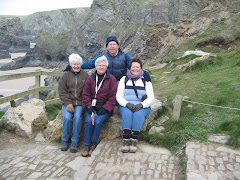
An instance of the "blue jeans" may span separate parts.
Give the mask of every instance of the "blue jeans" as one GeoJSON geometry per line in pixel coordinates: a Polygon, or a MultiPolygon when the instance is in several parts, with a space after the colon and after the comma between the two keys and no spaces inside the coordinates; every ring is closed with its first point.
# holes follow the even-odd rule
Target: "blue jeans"
{"type": "Polygon", "coordinates": [[[69,134],[72,122],[73,122],[73,128],[72,133],[73,131],[73,137],[72,135],[71,141],[78,142],[80,135],[81,128],[82,124],[83,114],[84,110],[82,106],[74,106],[74,113],[68,112],[65,105],[63,105],[63,129],[62,140],[64,141],[68,141],[69,139],[69,134]]]}
{"type": "Polygon", "coordinates": [[[96,142],[98,145],[98,139],[100,135],[102,126],[105,121],[112,115],[112,112],[108,113],[105,114],[101,115],[100,115],[96,117],[95,115],[95,118],[94,125],[92,125],[91,115],[87,113],[86,117],[85,132],[85,136],[83,144],[87,145],[88,147],[91,143],[92,142],[96,142]]]}
{"type": "Polygon", "coordinates": [[[141,109],[141,110],[134,112],[133,112],[129,109],[127,107],[119,106],[119,111],[122,117],[122,128],[124,129],[128,129],[140,131],[141,130],[144,123],[146,119],[149,115],[151,111],[151,109],[150,107],[141,109]]]}

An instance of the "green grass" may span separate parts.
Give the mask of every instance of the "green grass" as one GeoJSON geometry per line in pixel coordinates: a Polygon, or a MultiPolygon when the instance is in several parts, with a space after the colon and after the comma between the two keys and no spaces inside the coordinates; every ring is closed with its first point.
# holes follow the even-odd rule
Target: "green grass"
{"type": "Polygon", "coordinates": [[[62,106],[58,103],[54,104],[50,104],[45,106],[48,117],[48,121],[49,120],[51,121],[55,119],[59,112],[62,108],[62,106]]]}
{"type": "Polygon", "coordinates": [[[4,127],[6,126],[2,125],[0,127],[0,132],[4,129],[6,128],[4,127]]]}
{"type": "Polygon", "coordinates": [[[240,123],[239,118],[235,118],[230,121],[225,121],[220,124],[215,130],[216,133],[224,133],[230,135],[231,137],[228,143],[228,145],[230,145],[234,147],[240,147],[240,141],[239,143],[240,133],[240,123]]]}
{"type": "MultiPolygon", "coordinates": [[[[192,68],[182,73],[177,74],[172,71],[174,67],[167,67],[163,69],[149,71],[152,77],[153,84],[155,93],[158,99],[162,100],[166,98],[168,99],[168,108],[172,108],[172,100],[178,95],[188,96],[193,101],[219,106],[240,108],[240,95],[239,91],[240,87],[240,67],[237,65],[240,58],[240,52],[238,48],[236,48],[229,51],[218,53],[216,57],[211,57],[204,61],[198,63],[192,68]],[[162,72],[168,72],[171,71],[172,73],[166,75],[162,72]],[[159,81],[163,76],[166,77],[159,81]]],[[[228,144],[234,147],[239,147],[240,127],[239,123],[240,111],[219,108],[193,104],[193,111],[188,110],[187,107],[188,103],[183,102],[181,112],[180,121],[170,121],[164,124],[165,130],[164,135],[154,134],[155,135],[150,135],[146,132],[141,133],[141,139],[145,140],[151,143],[163,146],[169,149],[173,152],[177,152],[187,141],[192,140],[206,141],[209,134],[212,134],[218,132],[223,132],[232,136],[228,144]],[[230,128],[224,130],[220,129],[228,124],[230,128]],[[232,128],[233,125],[236,129],[232,128]]],[[[170,115],[171,113],[165,110],[164,114],[170,115]]]]}
{"type": "Polygon", "coordinates": [[[0,111],[0,120],[2,117],[5,113],[5,112],[0,111]]]}
{"type": "MultiPolygon", "coordinates": [[[[0,132],[4,129],[5,129],[4,125],[0,125],[0,132]]],[[[0,120],[2,117],[5,113],[0,111],[0,120]]]]}
{"type": "Polygon", "coordinates": [[[185,146],[187,141],[196,140],[201,142],[205,142],[210,134],[218,133],[222,133],[232,136],[227,144],[235,148],[240,148],[240,111],[193,104],[193,108],[191,112],[186,106],[190,103],[183,102],[181,110],[181,115],[179,121],[171,121],[171,115],[173,107],[172,102],[176,95],[181,95],[189,97],[189,100],[197,102],[219,106],[236,108],[240,109],[240,95],[239,91],[240,87],[240,47],[234,43],[234,38],[239,39],[239,25],[240,16],[236,16],[229,20],[224,20],[215,27],[210,29],[205,33],[198,37],[188,42],[183,44],[173,51],[164,59],[153,62],[152,66],[156,65],[160,62],[169,64],[161,69],[148,70],[151,76],[155,94],[157,99],[161,101],[167,100],[167,104],[163,109],[162,116],[167,114],[170,120],[164,124],[165,130],[162,134],[148,134],[148,131],[152,125],[158,126],[158,120],[161,114],[147,127],[147,131],[141,132],[140,139],[167,148],[172,152],[176,153],[185,146]],[[213,53],[213,56],[203,61],[199,61],[195,65],[183,72],[177,74],[174,70],[178,65],[185,64],[198,56],[192,55],[180,58],[186,50],[194,50],[196,49],[213,53]],[[209,43],[218,41],[226,44],[223,46],[212,46],[209,43]],[[235,23],[236,26],[228,23],[230,22],[235,23]]]}

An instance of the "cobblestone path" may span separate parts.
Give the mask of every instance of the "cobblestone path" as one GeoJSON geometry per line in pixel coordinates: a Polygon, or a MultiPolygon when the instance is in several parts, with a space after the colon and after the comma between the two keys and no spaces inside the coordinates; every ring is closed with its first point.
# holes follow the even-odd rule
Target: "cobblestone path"
{"type": "MultiPolygon", "coordinates": [[[[10,139],[0,142],[0,180],[34,180],[32,179],[41,180],[90,180],[119,180],[178,180],[180,176],[178,165],[178,158],[170,153],[167,149],[150,145],[142,142],[138,143],[138,153],[123,153],[120,151],[121,143],[121,139],[107,140],[102,140],[95,150],[91,157],[85,158],[81,156],[81,145],[78,152],[74,154],[68,151],[64,152],[60,151],[60,143],[46,142],[25,141],[20,138],[14,139],[10,139]]],[[[219,144],[192,142],[186,143],[186,180],[240,180],[240,151],[219,144]]]]}

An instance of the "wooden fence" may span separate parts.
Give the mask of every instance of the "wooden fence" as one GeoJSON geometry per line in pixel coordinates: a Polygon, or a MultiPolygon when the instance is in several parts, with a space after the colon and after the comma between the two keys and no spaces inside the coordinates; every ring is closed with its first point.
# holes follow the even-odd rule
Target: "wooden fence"
{"type": "MultiPolygon", "coordinates": [[[[11,106],[14,107],[16,106],[15,101],[17,99],[25,96],[31,94],[35,94],[36,99],[37,98],[40,98],[40,91],[42,91],[55,90],[57,93],[58,87],[56,86],[50,86],[42,87],[40,86],[41,78],[42,75],[47,76],[61,76],[62,74],[61,72],[57,72],[55,71],[51,72],[43,71],[32,71],[34,72],[19,73],[8,75],[4,75],[0,76],[0,81],[5,81],[23,78],[36,76],[35,77],[35,88],[18,93],[8,96],[0,98],[0,104],[7,103],[5,102],[10,102],[11,106]]],[[[49,104],[59,102],[60,100],[59,98],[55,98],[55,99],[44,101],[46,105],[49,104]]]]}

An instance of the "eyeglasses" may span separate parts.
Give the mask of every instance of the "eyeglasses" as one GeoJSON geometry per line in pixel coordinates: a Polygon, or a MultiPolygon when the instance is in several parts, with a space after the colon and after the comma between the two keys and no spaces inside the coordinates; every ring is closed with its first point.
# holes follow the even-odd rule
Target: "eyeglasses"
{"type": "Polygon", "coordinates": [[[73,63],[70,65],[75,66],[81,66],[81,63],[73,63]]]}
{"type": "Polygon", "coordinates": [[[106,65],[96,65],[99,67],[106,67],[106,65]]]}

